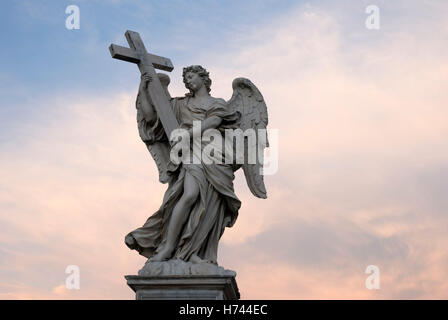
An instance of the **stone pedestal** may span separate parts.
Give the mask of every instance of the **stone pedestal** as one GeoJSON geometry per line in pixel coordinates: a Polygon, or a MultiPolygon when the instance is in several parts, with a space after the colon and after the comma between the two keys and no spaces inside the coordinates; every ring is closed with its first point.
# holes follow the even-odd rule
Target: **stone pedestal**
{"type": "Polygon", "coordinates": [[[225,269],[214,264],[208,263],[197,263],[185,262],[181,260],[171,260],[160,262],[147,262],[137,275],[131,275],[125,276],[127,283],[136,294],[136,300],[162,300],[166,299],[173,300],[177,299],[188,300],[199,300],[203,299],[212,300],[235,300],[240,298],[239,291],[235,280],[236,274],[234,271],[225,269]]]}
{"type": "Polygon", "coordinates": [[[240,298],[240,296],[234,276],[211,276],[207,275],[171,276],[164,276],[148,277],[132,275],[125,276],[127,283],[136,294],[136,300],[175,300],[179,299],[186,300],[235,300],[240,298]]]}

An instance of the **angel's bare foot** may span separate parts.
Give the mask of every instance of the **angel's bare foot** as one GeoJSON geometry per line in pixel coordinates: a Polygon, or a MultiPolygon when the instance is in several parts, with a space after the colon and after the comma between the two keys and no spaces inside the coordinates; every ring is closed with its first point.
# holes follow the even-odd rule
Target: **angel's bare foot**
{"type": "Polygon", "coordinates": [[[198,256],[196,254],[192,254],[189,260],[190,262],[195,263],[203,263],[208,261],[202,259],[198,256]]]}
{"type": "Polygon", "coordinates": [[[171,254],[172,250],[169,249],[171,248],[167,248],[165,247],[159,252],[155,255],[149,259],[149,261],[156,262],[164,261],[165,260],[169,259],[169,258],[171,254]]]}

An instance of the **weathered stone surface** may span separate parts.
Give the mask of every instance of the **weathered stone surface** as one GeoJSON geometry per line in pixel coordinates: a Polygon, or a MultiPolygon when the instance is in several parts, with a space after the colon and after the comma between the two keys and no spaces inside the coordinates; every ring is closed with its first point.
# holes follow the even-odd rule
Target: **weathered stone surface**
{"type": "Polygon", "coordinates": [[[178,259],[173,260],[163,261],[162,262],[154,261],[147,261],[141,270],[139,270],[138,275],[141,276],[151,277],[152,276],[169,276],[176,275],[180,276],[197,275],[216,275],[221,276],[236,277],[236,272],[231,270],[227,270],[215,264],[205,262],[201,263],[196,263],[186,262],[182,260],[178,259]]]}
{"type": "Polygon", "coordinates": [[[126,277],[127,283],[136,294],[136,300],[202,300],[236,300],[240,298],[240,294],[234,276],[222,275],[209,275],[197,275],[181,276],[177,275],[165,276],[155,276],[151,277],[128,275],[126,277]]]}

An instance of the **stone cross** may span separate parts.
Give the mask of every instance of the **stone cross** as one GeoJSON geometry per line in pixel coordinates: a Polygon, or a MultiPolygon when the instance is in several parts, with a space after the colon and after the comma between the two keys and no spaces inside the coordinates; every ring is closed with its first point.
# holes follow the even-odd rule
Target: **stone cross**
{"type": "Polygon", "coordinates": [[[169,139],[171,135],[171,132],[179,127],[177,120],[171,108],[171,105],[156,73],[155,68],[167,71],[172,71],[174,68],[170,59],[148,53],[139,34],[136,32],[128,30],[125,34],[127,40],[129,44],[130,48],[120,46],[113,44],[110,45],[109,49],[113,58],[129,62],[136,63],[140,70],[141,74],[146,73],[152,78],[148,85],[148,91],[158,115],[162,123],[165,133],[169,139]]]}

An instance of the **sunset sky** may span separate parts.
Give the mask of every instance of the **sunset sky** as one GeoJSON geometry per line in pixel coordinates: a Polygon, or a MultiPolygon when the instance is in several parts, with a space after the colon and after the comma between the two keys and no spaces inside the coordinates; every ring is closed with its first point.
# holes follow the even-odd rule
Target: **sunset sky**
{"type": "Polygon", "coordinates": [[[140,76],[136,65],[112,59],[107,47],[112,43],[128,46],[123,33],[129,29],[140,33],[149,52],[171,58],[174,65],[169,89],[172,96],[183,96],[182,67],[199,63],[210,71],[213,97],[231,98],[233,78],[247,77],[261,90],[268,107],[270,129],[278,129],[278,172],[265,178],[269,199],[256,199],[248,189],[242,172],[236,172],[235,191],[243,204],[234,227],[225,231],[220,243],[218,261],[221,266],[236,271],[241,299],[448,299],[448,19],[448,2],[443,0],[397,0],[289,1],[260,0],[142,1],[133,0],[3,1],[0,5],[0,33],[3,44],[0,53],[0,169],[0,299],[134,299],[134,293],[125,283],[124,275],[136,274],[146,260],[125,246],[123,237],[159,208],[166,186],[159,183],[156,166],[137,132],[135,102],[140,76]],[[65,288],[67,265],[78,265],[81,273],[81,286],[78,291],[65,288]],[[67,30],[65,7],[74,4],[80,8],[80,30],[67,30]],[[370,290],[365,287],[366,266],[377,265],[380,271],[380,290],[370,290]],[[380,9],[380,29],[366,29],[366,6],[374,4],[380,9]]]}

